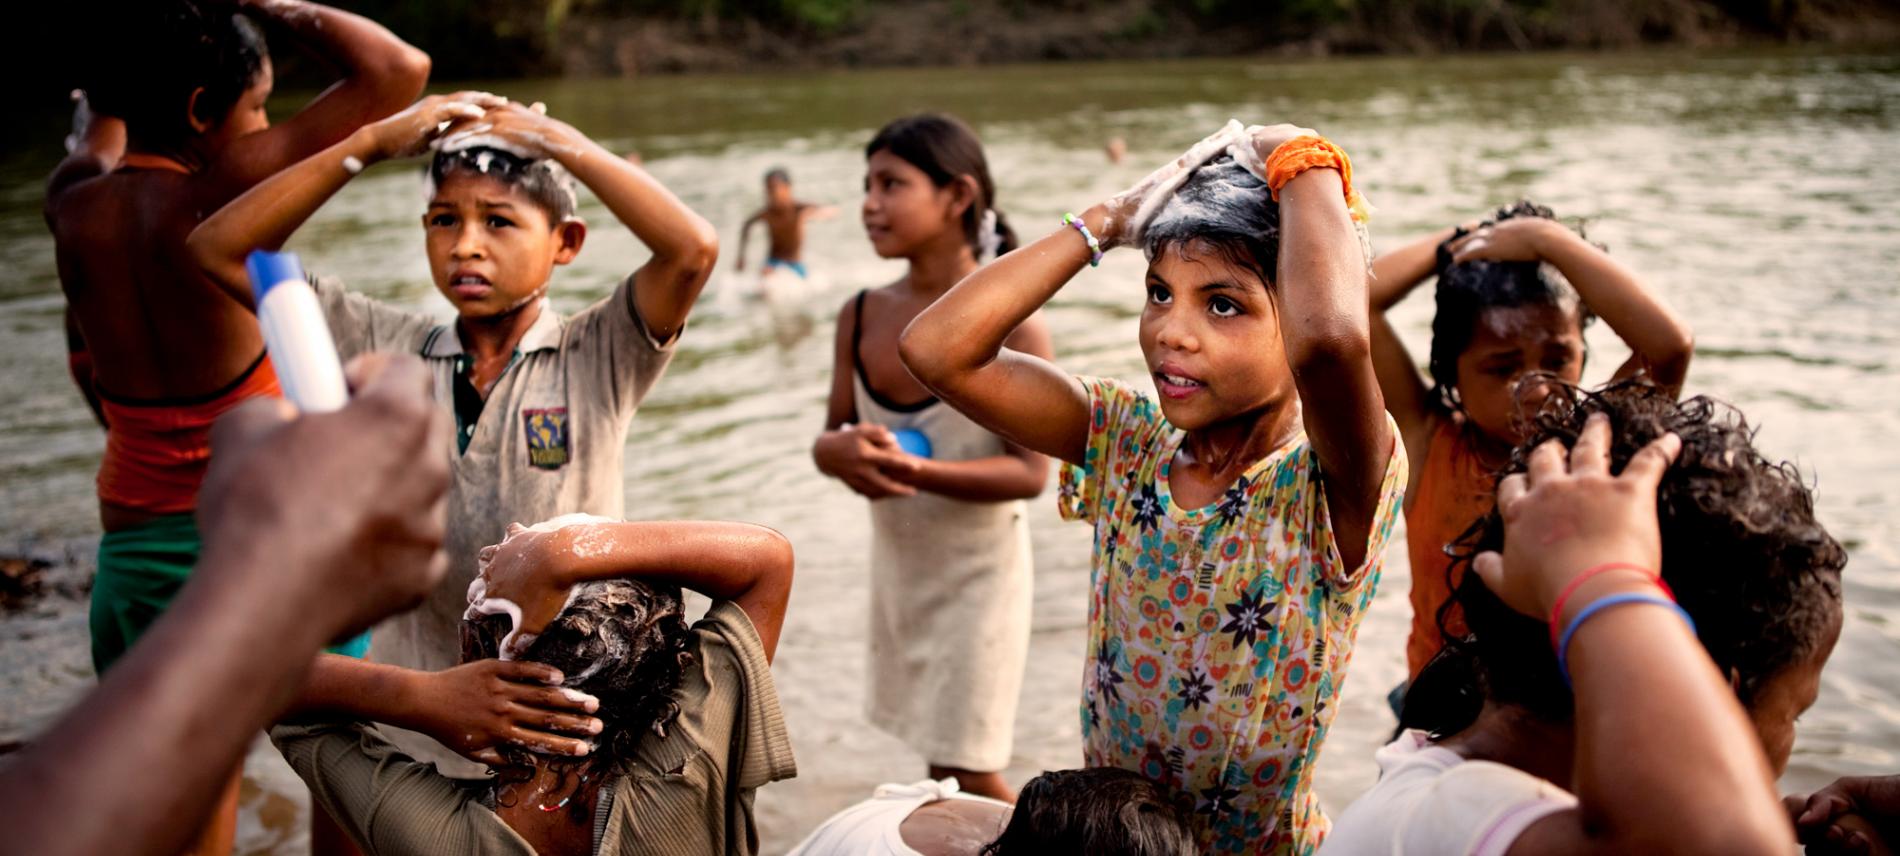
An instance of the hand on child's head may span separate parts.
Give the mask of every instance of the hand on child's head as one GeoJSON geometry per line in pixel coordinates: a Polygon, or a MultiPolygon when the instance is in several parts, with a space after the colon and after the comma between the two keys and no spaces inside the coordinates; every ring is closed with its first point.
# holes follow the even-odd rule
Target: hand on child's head
{"type": "Polygon", "coordinates": [[[1524,614],[1544,618],[1557,596],[1580,572],[1604,563],[1624,563],[1654,571],[1660,570],[1661,546],[1656,509],[1656,487],[1682,447],[1677,435],[1666,434],[1632,456],[1620,475],[1610,475],[1611,431],[1608,418],[1600,413],[1591,416],[1568,454],[1559,441],[1548,440],[1532,452],[1526,472],[1509,475],[1499,484],[1497,506],[1505,525],[1504,553],[1484,551],[1473,560],[1472,569],[1501,600],[1524,614]]]}
{"type": "Polygon", "coordinates": [[[1149,222],[1194,169],[1225,152],[1240,136],[1242,129],[1237,122],[1231,121],[1219,130],[1197,142],[1181,155],[1158,168],[1130,187],[1103,203],[1107,216],[1102,233],[1098,238],[1104,250],[1120,246],[1138,245],[1149,222]]]}
{"type": "Polygon", "coordinates": [[[546,529],[511,523],[501,543],[483,548],[478,554],[479,579],[470,589],[470,603],[475,612],[505,611],[504,604],[517,608],[519,613],[509,649],[502,652],[503,658],[512,658],[555,619],[565,605],[569,586],[555,570],[567,552],[571,527],[546,529]]]}
{"type": "Polygon", "coordinates": [[[1316,130],[1287,123],[1266,126],[1256,125],[1246,127],[1238,139],[1230,146],[1229,153],[1245,168],[1263,181],[1267,180],[1265,163],[1274,151],[1288,141],[1301,137],[1318,136],[1316,130]]]}
{"type": "Polygon", "coordinates": [[[425,97],[404,110],[369,127],[380,152],[386,158],[400,158],[416,156],[425,153],[434,142],[448,134],[483,119],[485,115],[508,104],[507,100],[490,93],[475,91],[465,91],[446,95],[437,95],[425,97]]]}
{"type": "Polygon", "coordinates": [[[1539,261],[1542,257],[1542,241],[1546,229],[1555,225],[1555,221],[1531,217],[1517,217],[1494,223],[1481,224],[1466,235],[1451,242],[1448,246],[1454,264],[1461,264],[1471,261],[1521,262],[1539,261]]]}

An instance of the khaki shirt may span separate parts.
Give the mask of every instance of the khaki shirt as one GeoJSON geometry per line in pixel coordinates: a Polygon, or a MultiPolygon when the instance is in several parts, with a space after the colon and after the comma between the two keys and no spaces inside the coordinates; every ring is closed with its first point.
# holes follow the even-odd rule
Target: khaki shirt
{"type": "MultiPolygon", "coordinates": [[[[754,854],[759,850],[752,805],[757,787],[795,776],[796,769],[763,645],[745,612],[730,602],[719,602],[693,627],[688,646],[695,659],[672,692],[681,714],[661,735],[647,733],[627,767],[598,798],[594,835],[596,853],[617,856],[636,854],[754,854]]],[[[291,767],[308,783],[313,796],[370,856],[425,853],[533,856],[533,849],[485,804],[486,788],[448,778],[402,753],[365,723],[332,721],[274,727],[270,736],[291,767]]]]}
{"type": "MultiPolygon", "coordinates": [[[[434,671],[459,664],[460,630],[468,586],[477,575],[477,553],[501,540],[509,523],[531,524],[565,514],[586,513],[617,519],[624,517],[623,451],[628,428],[638,406],[672,358],[679,335],[664,344],[655,340],[639,316],[630,275],[608,296],[570,318],[561,318],[547,303],[519,344],[519,355],[493,385],[464,453],[456,454],[455,419],[445,420],[453,463],[445,546],[450,562],[446,576],[423,604],[374,628],[370,659],[404,667],[434,671]]],[[[456,361],[464,352],[453,323],[442,323],[427,314],[400,309],[346,290],[340,282],[324,277],[311,278],[343,360],[376,350],[420,354],[435,372],[435,398],[453,417],[456,361]]],[[[406,752],[440,763],[445,773],[466,778],[482,776],[482,768],[420,734],[390,730],[406,752]]]]}

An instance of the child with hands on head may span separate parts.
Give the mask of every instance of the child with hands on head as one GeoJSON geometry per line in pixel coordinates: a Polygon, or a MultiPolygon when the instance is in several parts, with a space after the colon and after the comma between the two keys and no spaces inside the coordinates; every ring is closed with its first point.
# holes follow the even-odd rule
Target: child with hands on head
{"type": "Polygon", "coordinates": [[[917,318],[902,337],[903,360],[920,381],[973,419],[1017,443],[1063,460],[1061,513],[1095,525],[1088,663],[1081,703],[1086,764],[1136,770],[1189,797],[1196,842],[1207,853],[1302,853],[1318,846],[1328,824],[1311,789],[1312,773],[1349,662],[1359,619],[1370,602],[1403,483],[1404,453],[1384,409],[1370,360],[1364,256],[1346,155],[1309,130],[1287,125],[1243,129],[1232,122],[1129,190],[1072,217],[1052,234],[974,273],[917,318]],[[1118,380],[1071,376],[1045,359],[1003,348],[1008,334],[1107,249],[1139,246],[1149,258],[1138,342],[1161,401],[1118,380]]]}
{"type": "MultiPolygon", "coordinates": [[[[862,220],[877,255],[907,261],[907,273],[895,283],[857,293],[839,312],[826,428],[813,445],[817,467],[869,499],[873,525],[870,655],[866,718],[923,754],[934,780],[953,776],[967,792],[1007,800],[1014,794],[999,775],[1011,756],[1014,716],[1028,649],[1032,563],[1024,500],[1043,491],[1049,466],[1044,456],[983,428],[921,387],[898,359],[898,336],[914,317],[979,266],[1015,247],[1015,237],[995,207],[996,192],[980,140],[960,119],[926,113],[891,122],[868,143],[862,220]]],[[[1026,316],[1004,333],[1009,347],[1048,358],[1051,338],[1041,319],[1026,316]]]]}
{"type": "Polygon", "coordinates": [[[1796,717],[1813,703],[1841,623],[1840,573],[1847,555],[1814,517],[1812,496],[1793,467],[1766,461],[1753,446],[1749,426],[1704,398],[1678,404],[1666,394],[1639,383],[1551,402],[1536,416],[1497,490],[1497,505],[1459,545],[1471,567],[1454,594],[1466,627],[1418,678],[1405,702],[1403,733],[1379,753],[1380,781],[1341,814],[1323,852],[1448,854],[1693,853],[1790,853],[1794,837],[1772,787],[1790,755],[1796,717]]]}
{"type": "Polygon", "coordinates": [[[382,349],[420,354],[433,370],[436,401],[453,426],[447,578],[421,607],[379,627],[372,664],[320,661],[298,709],[341,711],[420,731],[449,748],[434,745],[416,735],[394,731],[403,748],[464,778],[482,777],[490,749],[506,743],[575,752],[582,745],[571,735],[586,707],[542,686],[554,675],[530,665],[490,660],[461,665],[459,639],[468,586],[477,575],[478,553],[511,523],[581,512],[616,517],[624,512],[623,453],[626,431],[639,403],[670,361],[689,310],[713,263],[717,242],[710,226],[643,171],[536,108],[481,92],[431,96],[274,176],[208,219],[190,238],[191,251],[209,275],[240,299],[249,294],[242,261],[253,248],[278,248],[329,198],[369,164],[428,153],[429,204],[421,222],[433,284],[458,310],[451,324],[353,294],[326,277],[311,277],[342,355],[382,349]],[[558,315],[545,300],[554,268],[574,260],[586,237],[570,176],[580,179],[654,254],[605,298],[570,318],[558,315]],[[430,702],[441,697],[465,698],[470,704],[450,706],[430,702]]]}
{"type": "Polygon", "coordinates": [[[1583,329],[1601,316],[1634,351],[1613,380],[1642,376],[1673,395],[1680,393],[1694,346],[1689,326],[1634,273],[1557,221],[1550,209],[1524,201],[1499,210],[1491,220],[1426,236],[1374,259],[1370,285],[1375,366],[1385,398],[1405,440],[1412,466],[1405,504],[1413,622],[1407,643],[1408,679],[1416,676],[1443,645],[1437,615],[1456,585],[1446,547],[1491,507],[1495,474],[1523,438],[1524,421],[1547,396],[1550,382],[1579,384],[1587,355],[1583,329]],[[1386,313],[1422,283],[1436,275],[1436,314],[1433,320],[1428,383],[1399,338],[1386,313]]]}
{"type": "MultiPolygon", "coordinates": [[[[622,522],[577,513],[528,527],[513,525],[502,542],[482,551],[482,574],[470,587],[460,655],[470,664],[496,657],[544,669],[559,687],[543,689],[589,711],[572,728],[587,737],[578,753],[503,743],[492,754],[497,773],[484,794],[416,762],[362,722],[309,714],[274,728],[271,737],[319,801],[369,854],[444,853],[523,856],[559,854],[752,854],[759,848],[751,809],[756,788],[796,774],[770,671],[792,582],[794,554],[782,535],[748,524],[686,521],[622,522]],[[705,617],[691,626],[683,619],[682,587],[714,600],[705,617]]],[[[462,703],[453,697],[426,700],[434,708],[462,703]]]]}

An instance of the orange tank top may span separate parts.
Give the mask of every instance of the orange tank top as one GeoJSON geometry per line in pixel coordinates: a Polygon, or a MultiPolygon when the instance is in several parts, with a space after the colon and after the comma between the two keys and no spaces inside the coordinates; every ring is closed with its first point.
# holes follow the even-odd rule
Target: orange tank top
{"type": "Polygon", "coordinates": [[[115,397],[101,389],[98,393],[108,424],[106,448],[97,478],[98,494],[104,503],[159,514],[192,512],[209,457],[209,434],[212,423],[221,415],[251,397],[282,397],[277,377],[267,356],[261,354],[254,364],[223,390],[187,399],[131,400],[115,397]]]}
{"type": "MultiPolygon", "coordinates": [[[[1438,621],[1439,610],[1450,598],[1457,581],[1451,577],[1452,561],[1445,548],[1459,538],[1473,522],[1490,511],[1495,499],[1495,478],[1466,447],[1459,426],[1445,418],[1432,435],[1420,467],[1415,496],[1405,512],[1411,579],[1410,599],[1414,612],[1406,649],[1410,679],[1415,677],[1444,644],[1438,621]]],[[[1447,616],[1447,624],[1454,633],[1463,633],[1462,617],[1455,613],[1447,616]]]]}

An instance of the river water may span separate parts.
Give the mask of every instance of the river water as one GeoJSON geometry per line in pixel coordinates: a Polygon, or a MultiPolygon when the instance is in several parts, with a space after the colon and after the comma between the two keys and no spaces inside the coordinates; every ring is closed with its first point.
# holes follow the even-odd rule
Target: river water
{"type": "MultiPolygon", "coordinates": [[[[1316,126],[1354,153],[1357,183],[1378,209],[1372,232],[1379,248],[1525,195],[1588,222],[1589,234],[1645,276],[1694,323],[1699,345],[1688,389],[1732,401],[1750,416],[1769,455],[1797,462],[1817,485],[1822,518],[1849,549],[1846,626],[1816,707],[1803,718],[1785,787],[1809,788],[1846,773],[1900,772],[1900,523],[1889,496],[1900,487],[1900,459],[1890,435],[1900,409],[1900,55],[1777,51],[1305,61],[1214,61],[492,84],[520,101],[537,100],[616,150],[641,152],[652,173],[720,227],[725,256],[671,368],[641,410],[628,437],[625,482],[632,517],[743,519],[780,528],[797,546],[799,574],[775,671],[801,774],[762,792],[757,803],[767,852],[781,852],[823,817],[885,781],[920,778],[924,760],[862,721],[868,527],[863,500],[813,470],[807,451],[822,419],[835,308],[856,289],[891,281],[903,268],[874,257],[856,220],[865,142],[881,122],[919,108],[955,111],[984,135],[1004,212],[1028,237],[1124,186],[1229,118],[1316,126]],[[762,172],[786,166],[802,198],[839,205],[844,216],[812,227],[806,257],[821,284],[804,296],[764,304],[731,271],[739,224],[759,202],[762,172]],[[1101,146],[1114,135],[1127,139],[1127,162],[1111,166],[1101,146]]],[[[66,377],[51,243],[39,218],[41,179],[57,154],[60,120],[40,116],[0,154],[0,398],[0,546],[55,557],[53,595],[0,622],[0,742],[27,739],[90,684],[81,589],[98,532],[91,482],[103,441],[66,377]]],[[[1020,707],[1011,781],[1079,762],[1078,696],[1088,569],[1087,528],[1059,523],[1049,496],[1032,504],[1037,573],[1031,660],[1020,707]]],[[[449,315],[429,285],[420,240],[421,183],[414,167],[374,168],[330,203],[292,242],[308,264],[377,297],[449,315]]],[[[1321,797],[1336,811],[1374,779],[1371,753],[1393,726],[1382,696],[1402,676],[1408,578],[1403,548],[1393,547],[1318,774],[1321,797]]],[[[1070,285],[1048,309],[1061,364],[1075,372],[1115,374],[1145,385],[1135,338],[1142,266],[1138,254],[1118,253],[1070,285]]],[[[301,854],[302,801],[295,781],[266,746],[252,753],[240,850],[301,854]]],[[[644,250],[589,198],[590,239],[578,262],[556,274],[552,299],[565,312],[586,305],[644,259],[644,250]]],[[[1426,353],[1431,307],[1423,293],[1395,314],[1413,354],[1426,353]]],[[[1586,380],[1602,380],[1627,351],[1599,325],[1586,380]]]]}

